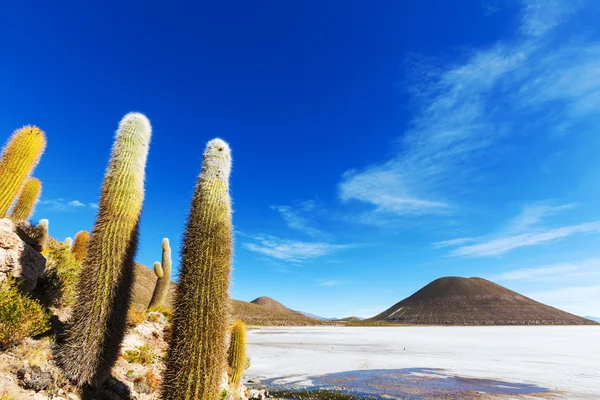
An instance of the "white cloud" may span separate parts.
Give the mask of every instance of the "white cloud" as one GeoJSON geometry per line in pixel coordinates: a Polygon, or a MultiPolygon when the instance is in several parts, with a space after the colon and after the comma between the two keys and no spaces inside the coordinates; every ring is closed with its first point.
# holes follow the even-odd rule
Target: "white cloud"
{"type": "Polygon", "coordinates": [[[316,208],[315,202],[311,201],[305,201],[303,202],[299,202],[293,206],[271,206],[271,209],[278,212],[284,220],[290,229],[299,231],[315,237],[324,237],[329,236],[324,232],[310,225],[312,221],[305,214],[314,212],[316,208]]]}
{"type": "Polygon", "coordinates": [[[86,204],[78,200],[66,200],[63,198],[58,198],[54,199],[43,199],[38,203],[44,208],[53,211],[71,211],[76,209],[91,208],[97,208],[97,205],[94,203],[90,203],[86,204]]]}
{"type": "Polygon", "coordinates": [[[521,24],[515,37],[502,41],[483,49],[472,51],[463,62],[441,68],[425,66],[418,62],[414,68],[415,82],[411,90],[416,113],[408,129],[402,135],[399,149],[391,159],[365,168],[346,172],[338,186],[340,200],[347,202],[354,200],[368,206],[368,211],[355,215],[354,220],[364,223],[382,224],[392,215],[456,213],[461,195],[474,191],[486,171],[481,167],[496,162],[499,143],[514,135],[533,135],[524,124],[545,124],[543,129],[537,130],[537,140],[551,135],[553,130],[563,129],[583,115],[592,115],[600,106],[600,44],[569,40],[565,36],[561,42],[555,40],[561,24],[579,8],[572,2],[528,0],[522,2],[521,24]],[[541,106],[546,111],[542,117],[536,118],[541,106]],[[569,43],[563,46],[556,43],[569,43]]]}
{"type": "Polygon", "coordinates": [[[546,220],[564,211],[574,208],[573,204],[550,206],[539,203],[524,207],[521,213],[507,223],[503,229],[489,235],[477,238],[458,238],[432,243],[435,248],[453,247],[448,255],[455,256],[481,257],[501,255],[521,247],[532,246],[555,241],[580,233],[593,233],[600,232],[600,221],[591,222],[559,227],[546,227],[546,220]]]}
{"type": "Polygon", "coordinates": [[[266,235],[257,235],[252,237],[253,241],[242,244],[246,249],[258,253],[280,260],[296,263],[300,263],[331,254],[337,251],[351,247],[350,245],[344,245],[332,244],[324,242],[306,242],[283,239],[274,236],[266,235]]]}
{"type": "Polygon", "coordinates": [[[329,287],[331,287],[343,285],[347,283],[347,282],[339,280],[333,279],[318,279],[317,281],[320,286],[329,287]]]}
{"type": "Polygon", "coordinates": [[[474,242],[478,241],[478,239],[476,238],[455,238],[457,239],[446,240],[433,243],[433,246],[436,248],[452,247],[474,242]]]}
{"type": "Polygon", "coordinates": [[[458,256],[463,256],[480,257],[500,255],[521,247],[531,246],[554,241],[579,233],[595,233],[600,232],[600,221],[562,227],[539,232],[525,233],[509,236],[496,238],[478,243],[459,247],[451,251],[449,255],[458,256]]]}
{"type": "Polygon", "coordinates": [[[557,206],[552,206],[541,204],[535,204],[524,208],[521,213],[510,222],[507,228],[507,232],[524,232],[539,225],[546,218],[559,214],[560,212],[574,208],[575,204],[569,204],[557,206]]]}
{"type": "Polygon", "coordinates": [[[578,280],[582,282],[592,280],[600,280],[600,258],[593,258],[577,262],[551,264],[533,268],[526,268],[508,271],[491,278],[494,281],[508,281],[510,280],[544,282],[556,282],[561,283],[578,280]]]}

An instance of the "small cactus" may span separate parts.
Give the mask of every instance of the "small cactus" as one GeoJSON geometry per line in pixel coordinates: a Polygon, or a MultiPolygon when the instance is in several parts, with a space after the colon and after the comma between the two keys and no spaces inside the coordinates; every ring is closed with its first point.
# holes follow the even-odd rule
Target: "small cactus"
{"type": "Polygon", "coordinates": [[[237,394],[237,389],[240,385],[245,367],[247,362],[246,351],[246,332],[244,323],[240,320],[238,320],[231,329],[229,349],[228,350],[228,373],[230,385],[233,392],[237,394]]]}
{"type": "Polygon", "coordinates": [[[89,233],[86,231],[81,231],[76,234],[74,242],[71,250],[76,262],[81,264],[85,258],[87,254],[87,249],[90,237],[89,233]]]}
{"type": "Polygon", "coordinates": [[[158,278],[155,287],[149,306],[149,308],[156,307],[161,307],[163,306],[167,296],[170,283],[171,271],[171,250],[168,238],[164,238],[162,242],[162,264],[157,262],[154,265],[154,270],[158,278]]]}
{"type": "Polygon", "coordinates": [[[46,140],[45,135],[39,128],[32,126],[26,126],[14,132],[3,151],[0,160],[0,219],[6,216],[10,207],[18,195],[26,179],[38,163],[40,158],[43,153],[46,146],[46,140]]]}
{"type": "Polygon", "coordinates": [[[69,250],[70,250],[73,243],[73,239],[71,237],[67,237],[64,242],[63,242],[65,246],[67,246],[69,250]]]}
{"type": "Polygon", "coordinates": [[[230,146],[219,138],[208,142],[203,158],[202,170],[198,178],[185,233],[182,251],[181,272],[172,321],[172,330],[163,373],[162,400],[219,400],[221,379],[226,370],[226,340],[229,317],[229,299],[228,292],[231,268],[232,246],[231,202],[229,194],[229,178],[231,166],[230,146]]]}
{"type": "Polygon", "coordinates": [[[41,181],[36,178],[30,178],[25,183],[10,216],[13,221],[24,221],[29,219],[33,213],[34,207],[38,200],[41,192],[41,181]]]}
{"type": "Polygon", "coordinates": [[[134,257],[137,249],[139,220],[144,196],[145,169],[151,133],[150,123],[144,115],[137,113],[129,113],[121,120],[116,136],[103,184],[96,223],[91,233],[87,256],[84,260],[76,291],[76,298],[70,322],[63,335],[59,338],[56,359],[65,376],[78,386],[99,386],[109,377],[111,369],[117,360],[126,327],[126,318],[130,303],[133,280],[134,257]]]}

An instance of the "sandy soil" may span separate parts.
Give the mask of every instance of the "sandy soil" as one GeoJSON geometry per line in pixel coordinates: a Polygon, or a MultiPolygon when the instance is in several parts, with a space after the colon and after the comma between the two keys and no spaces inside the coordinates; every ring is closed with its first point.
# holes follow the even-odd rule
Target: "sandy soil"
{"type": "Polygon", "coordinates": [[[263,328],[248,332],[248,352],[251,358],[251,368],[246,372],[248,376],[263,379],[284,378],[275,382],[295,382],[299,384],[310,384],[310,377],[346,371],[384,369],[427,368],[441,369],[448,376],[491,379],[540,386],[563,398],[574,399],[600,399],[600,326],[521,326],[501,327],[319,327],[263,328]]]}

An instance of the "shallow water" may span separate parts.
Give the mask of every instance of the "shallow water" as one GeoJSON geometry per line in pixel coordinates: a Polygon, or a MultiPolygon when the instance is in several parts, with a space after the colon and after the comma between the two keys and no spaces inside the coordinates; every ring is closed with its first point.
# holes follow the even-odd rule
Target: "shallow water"
{"type": "Polygon", "coordinates": [[[301,389],[296,385],[280,384],[281,378],[268,380],[263,382],[272,392],[288,392],[288,398],[335,398],[327,395],[322,391],[332,391],[352,395],[356,398],[365,399],[387,399],[394,398],[411,399],[458,398],[464,399],[479,398],[483,394],[495,396],[543,394],[549,391],[545,388],[529,384],[506,382],[497,380],[468,378],[458,376],[448,375],[444,370],[423,368],[407,368],[405,369],[389,369],[361,370],[328,374],[309,378],[312,384],[301,389]],[[321,391],[316,397],[312,397],[307,391],[321,391]],[[289,391],[297,391],[298,396],[290,396],[289,391]]]}

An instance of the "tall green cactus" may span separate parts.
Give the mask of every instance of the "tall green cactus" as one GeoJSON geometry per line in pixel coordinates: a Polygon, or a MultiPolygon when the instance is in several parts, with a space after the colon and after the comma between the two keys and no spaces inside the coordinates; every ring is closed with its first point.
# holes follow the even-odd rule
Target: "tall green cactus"
{"type": "Polygon", "coordinates": [[[247,362],[246,351],[246,332],[244,323],[240,320],[238,320],[231,329],[229,349],[228,350],[228,375],[231,388],[234,393],[237,393],[237,389],[240,385],[245,367],[247,362]]]}
{"type": "Polygon", "coordinates": [[[121,120],[116,136],[103,184],[96,223],[92,231],[88,248],[88,254],[84,261],[77,286],[77,292],[72,317],[64,335],[59,338],[56,359],[65,376],[78,386],[99,386],[110,374],[111,368],[117,360],[126,327],[126,316],[130,304],[133,279],[134,257],[137,249],[139,220],[144,196],[144,177],[151,132],[150,122],[143,114],[129,113],[121,120]]]}
{"type": "Polygon", "coordinates": [[[36,178],[30,178],[25,183],[10,216],[13,221],[23,221],[29,219],[33,213],[34,207],[38,200],[41,192],[41,181],[36,178]]]}
{"type": "Polygon", "coordinates": [[[155,287],[149,306],[149,308],[156,307],[161,307],[163,306],[167,296],[170,283],[171,273],[171,250],[168,238],[164,238],[162,242],[162,263],[156,263],[154,265],[155,272],[158,278],[155,287]],[[159,269],[157,269],[157,264],[159,269]]]}
{"type": "Polygon", "coordinates": [[[46,146],[46,141],[45,134],[39,128],[32,126],[26,126],[14,132],[3,151],[0,160],[0,218],[5,217],[8,212],[10,207],[18,195],[26,179],[36,166],[46,146]]]}
{"type": "Polygon", "coordinates": [[[89,233],[86,231],[81,231],[76,234],[74,242],[71,250],[74,257],[77,263],[82,263],[85,258],[87,254],[87,249],[90,237],[89,233]]]}
{"type": "Polygon", "coordinates": [[[229,178],[231,166],[230,146],[219,138],[208,142],[203,158],[202,169],[197,181],[184,238],[182,253],[180,283],[178,287],[172,324],[172,331],[163,374],[162,399],[175,400],[216,400],[220,398],[219,388],[221,379],[226,370],[226,339],[229,316],[229,298],[228,293],[231,268],[232,244],[231,203],[229,193],[229,178]]]}

